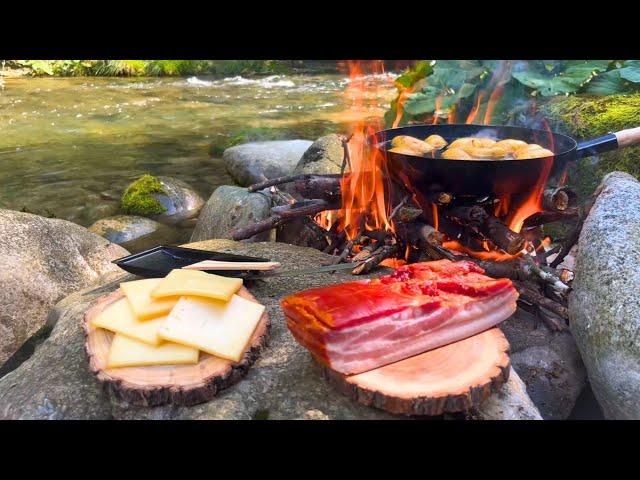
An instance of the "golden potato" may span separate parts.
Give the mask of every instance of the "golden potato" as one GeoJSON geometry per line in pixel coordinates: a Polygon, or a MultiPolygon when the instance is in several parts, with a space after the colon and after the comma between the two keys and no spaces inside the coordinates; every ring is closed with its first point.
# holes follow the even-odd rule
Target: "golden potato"
{"type": "Polygon", "coordinates": [[[450,144],[449,148],[463,148],[472,144],[473,138],[469,137],[462,137],[464,138],[459,138],[455,140],[450,144]]]}
{"type": "Polygon", "coordinates": [[[450,147],[442,153],[441,157],[445,159],[464,160],[471,160],[472,158],[466,151],[460,148],[456,148],[450,147]]]}
{"type": "Polygon", "coordinates": [[[484,148],[491,147],[495,145],[496,141],[490,138],[484,137],[476,137],[478,138],[473,138],[471,143],[473,147],[479,147],[484,148]]]}
{"type": "Polygon", "coordinates": [[[471,146],[464,149],[472,158],[477,159],[504,159],[508,154],[507,150],[501,147],[492,146],[488,147],[477,147],[471,146]]]}
{"type": "Polygon", "coordinates": [[[521,140],[513,139],[507,139],[499,141],[494,145],[505,149],[511,153],[516,151],[517,149],[528,145],[527,143],[521,140]]]}
{"type": "Polygon", "coordinates": [[[424,155],[433,151],[434,147],[428,143],[413,137],[404,135],[393,137],[391,144],[393,148],[389,151],[398,151],[395,149],[402,149],[397,153],[403,153],[406,151],[411,155],[424,155]]]}
{"type": "Polygon", "coordinates": [[[552,151],[540,147],[538,148],[531,148],[525,149],[525,148],[518,150],[515,154],[515,159],[528,159],[549,157],[555,155],[552,151]]]}
{"type": "Polygon", "coordinates": [[[425,140],[425,142],[429,144],[435,148],[436,149],[440,149],[446,146],[448,143],[444,138],[439,135],[429,135],[425,140]]]}
{"type": "Polygon", "coordinates": [[[526,144],[520,146],[516,146],[514,150],[514,153],[525,149],[540,149],[544,148],[537,144],[528,144],[524,143],[526,144]]]}

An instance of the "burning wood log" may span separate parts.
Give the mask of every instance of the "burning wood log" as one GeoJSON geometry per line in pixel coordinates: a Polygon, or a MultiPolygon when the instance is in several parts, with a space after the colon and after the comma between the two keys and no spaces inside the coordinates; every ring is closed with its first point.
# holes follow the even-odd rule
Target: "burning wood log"
{"type": "Polygon", "coordinates": [[[524,228],[529,228],[559,221],[566,221],[578,217],[579,213],[579,207],[569,207],[563,211],[545,211],[534,214],[525,220],[524,224],[524,228]]]}
{"type": "Polygon", "coordinates": [[[415,207],[405,205],[399,209],[398,217],[401,222],[408,223],[413,221],[419,218],[423,214],[423,210],[415,207]]]}
{"type": "Polygon", "coordinates": [[[488,219],[489,215],[484,208],[478,205],[474,205],[470,206],[458,206],[446,210],[445,214],[447,217],[464,225],[472,225],[479,226],[488,219]]]}
{"type": "Polygon", "coordinates": [[[449,193],[445,192],[431,192],[426,195],[427,199],[432,203],[442,206],[449,205],[453,199],[453,195],[449,193]]]}
{"type": "Polygon", "coordinates": [[[292,175],[279,177],[267,180],[251,185],[247,188],[249,192],[255,192],[270,187],[288,183],[299,182],[310,185],[317,185],[317,187],[321,192],[323,188],[340,188],[340,180],[343,175],[337,174],[329,174],[325,175],[313,174],[298,174],[296,175],[292,175]]]}
{"type": "Polygon", "coordinates": [[[309,176],[296,180],[294,186],[295,190],[301,195],[306,198],[320,198],[330,201],[334,201],[340,198],[341,194],[340,179],[339,177],[316,175],[309,175],[309,176]]]}
{"type": "MultiPolygon", "coordinates": [[[[364,262],[353,269],[352,273],[356,275],[365,274],[369,272],[383,261],[388,258],[394,257],[398,253],[399,249],[398,244],[393,245],[383,245],[368,256],[364,261],[364,262]]],[[[353,261],[356,261],[355,256],[353,261]]]]}
{"type": "Polygon", "coordinates": [[[524,248],[526,241],[523,235],[515,232],[497,218],[491,215],[488,215],[485,221],[480,226],[480,231],[490,239],[497,246],[509,254],[514,255],[519,252],[524,248]]]}
{"type": "Polygon", "coordinates": [[[564,188],[551,188],[544,191],[542,199],[542,207],[547,211],[563,211],[567,209],[569,205],[569,195],[564,188]]]}
{"type": "Polygon", "coordinates": [[[408,223],[398,222],[396,225],[396,232],[399,238],[402,238],[408,245],[416,247],[421,250],[427,248],[429,246],[441,245],[444,239],[444,234],[438,231],[432,226],[422,222],[414,221],[415,222],[408,223]]]}
{"type": "Polygon", "coordinates": [[[339,209],[341,207],[337,204],[328,202],[322,199],[315,199],[311,200],[307,200],[301,201],[291,204],[273,207],[271,209],[272,215],[276,215],[285,218],[295,218],[308,215],[315,215],[323,211],[339,209]]]}
{"type": "Polygon", "coordinates": [[[336,209],[340,208],[339,204],[331,203],[321,199],[315,199],[284,205],[276,206],[271,209],[272,216],[253,225],[240,229],[235,229],[230,232],[233,240],[242,240],[257,234],[280,226],[294,219],[306,216],[313,216],[323,211],[336,209]]]}

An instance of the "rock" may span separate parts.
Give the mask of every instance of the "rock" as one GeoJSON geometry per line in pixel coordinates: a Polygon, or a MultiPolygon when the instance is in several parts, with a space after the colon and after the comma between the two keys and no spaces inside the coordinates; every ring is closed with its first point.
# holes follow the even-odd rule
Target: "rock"
{"type": "Polygon", "coordinates": [[[490,420],[542,420],[542,417],[536,406],[528,395],[526,386],[512,367],[510,370],[509,379],[500,389],[500,390],[490,397],[474,412],[474,416],[479,419],[490,420]]]}
{"type": "MultiPolygon", "coordinates": [[[[271,322],[270,344],[249,371],[246,377],[237,384],[223,391],[210,402],[190,407],[162,406],[153,408],[137,407],[112,401],[105,396],[89,370],[82,346],[85,338],[80,326],[84,312],[101,296],[117,288],[117,281],[93,291],[77,293],[64,300],[54,309],[57,321],[50,338],[38,348],[30,359],[0,380],[0,418],[43,418],[194,419],[384,419],[402,418],[354,402],[337,392],[322,379],[319,368],[308,352],[295,341],[287,329],[278,301],[286,295],[299,290],[353,279],[349,272],[339,271],[334,274],[321,273],[309,276],[274,278],[247,286],[259,301],[266,305],[271,322]]],[[[190,247],[260,256],[281,262],[285,268],[302,268],[320,264],[330,257],[316,250],[279,243],[245,243],[226,240],[212,240],[186,245],[190,247]]],[[[509,405],[503,405],[501,398],[495,398],[495,409],[487,412],[483,418],[502,418],[516,404],[515,393],[508,393],[509,405]]],[[[526,404],[526,394],[520,389],[520,405],[526,404]]]]}
{"type": "Polygon", "coordinates": [[[64,220],[44,218],[36,215],[8,210],[0,210],[0,366],[4,363],[23,343],[43,326],[51,308],[61,299],[70,293],[101,281],[107,276],[121,270],[110,261],[128,254],[126,250],[90,232],[85,228],[64,220]]]}
{"type": "Polygon", "coordinates": [[[343,149],[340,137],[336,134],[331,134],[320,138],[313,143],[304,153],[294,170],[293,174],[333,174],[340,173],[343,159],[343,149]]]}
{"type": "Polygon", "coordinates": [[[103,393],[89,369],[84,348],[84,335],[81,324],[84,312],[95,299],[117,288],[119,282],[134,278],[119,272],[111,281],[96,289],[89,289],[73,293],[57,304],[49,316],[48,322],[55,325],[49,338],[36,349],[33,355],[15,370],[0,379],[0,419],[67,419],[100,420],[112,418],[109,398],[103,393]]]}
{"type": "Polygon", "coordinates": [[[125,213],[136,215],[147,216],[153,219],[167,223],[174,224],[190,218],[196,217],[204,204],[202,197],[184,182],[170,177],[156,177],[149,175],[144,175],[127,187],[122,196],[122,208],[125,213]]]}
{"type": "Polygon", "coordinates": [[[523,381],[529,395],[544,419],[566,419],[572,411],[578,398],[586,385],[587,379],[586,371],[575,342],[570,332],[553,332],[525,311],[518,309],[514,315],[500,325],[510,343],[510,355],[512,366],[523,381]]]}
{"type": "Polygon", "coordinates": [[[270,179],[291,174],[298,163],[300,159],[312,142],[307,140],[290,140],[286,141],[276,141],[254,142],[243,144],[226,149],[223,154],[223,160],[226,169],[233,179],[241,186],[248,186],[266,179],[270,179]]]}
{"type": "Polygon", "coordinates": [[[126,215],[119,215],[99,220],[89,227],[89,231],[101,236],[114,243],[122,246],[133,252],[141,251],[150,248],[163,244],[171,244],[177,237],[176,231],[170,227],[145,217],[126,215]]]}
{"type": "Polygon", "coordinates": [[[576,267],[572,293],[569,299],[570,325],[586,367],[592,389],[607,419],[640,419],[640,297],[638,293],[640,289],[640,183],[630,175],[620,172],[614,172],[605,177],[602,184],[603,188],[584,223],[580,236],[575,261],[576,267]]]}
{"type": "Polygon", "coordinates": [[[164,213],[150,217],[161,222],[174,224],[186,221],[197,217],[205,203],[202,197],[186,183],[177,179],[163,176],[157,177],[160,182],[164,193],[160,194],[153,194],[154,196],[166,210],[164,213]]]}
{"type": "MultiPolygon", "coordinates": [[[[191,241],[198,241],[215,238],[230,238],[231,229],[246,227],[270,217],[271,201],[269,196],[261,192],[249,193],[246,188],[226,185],[217,188],[210,197],[202,211],[191,237],[191,241]]],[[[274,241],[275,231],[268,231],[251,237],[248,241],[274,241]]]]}

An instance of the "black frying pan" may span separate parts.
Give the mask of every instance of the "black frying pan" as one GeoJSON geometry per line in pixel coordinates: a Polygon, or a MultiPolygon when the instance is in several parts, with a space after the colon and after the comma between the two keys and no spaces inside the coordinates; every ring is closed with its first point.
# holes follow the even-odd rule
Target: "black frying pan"
{"type": "Polygon", "coordinates": [[[391,176],[418,192],[424,194],[434,190],[460,195],[496,195],[528,192],[536,185],[546,168],[550,169],[548,184],[561,177],[569,161],[607,151],[640,143],[640,127],[621,131],[579,143],[569,136],[551,132],[520,127],[462,124],[425,125],[420,124],[385,130],[375,134],[372,139],[375,146],[383,151],[386,156],[391,176]],[[522,140],[528,143],[535,143],[554,152],[552,157],[521,160],[455,160],[414,156],[387,151],[393,138],[399,135],[407,135],[421,139],[433,134],[440,135],[449,142],[464,137],[484,136],[499,140],[510,138],[522,140]]]}

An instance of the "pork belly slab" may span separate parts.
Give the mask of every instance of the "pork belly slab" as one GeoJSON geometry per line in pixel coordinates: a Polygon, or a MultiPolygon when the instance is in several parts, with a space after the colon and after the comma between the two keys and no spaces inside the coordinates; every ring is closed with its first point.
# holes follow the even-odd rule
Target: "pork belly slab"
{"type": "Polygon", "coordinates": [[[356,374],[377,368],[474,335],[490,328],[509,317],[515,311],[518,294],[509,279],[493,279],[484,275],[484,271],[472,262],[442,260],[406,265],[385,276],[306,290],[287,297],[281,303],[288,326],[296,340],[308,349],[322,363],[343,374],[356,374]]]}

